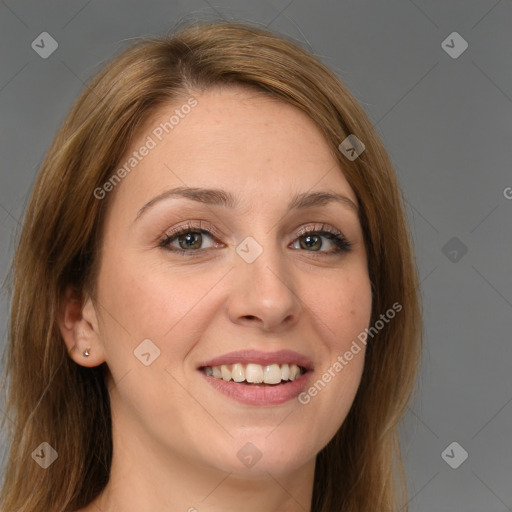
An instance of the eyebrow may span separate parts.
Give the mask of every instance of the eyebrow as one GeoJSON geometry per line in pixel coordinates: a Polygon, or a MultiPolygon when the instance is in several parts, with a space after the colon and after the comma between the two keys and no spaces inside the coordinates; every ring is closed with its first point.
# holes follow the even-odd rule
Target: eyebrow
{"type": "MultiPolygon", "coordinates": [[[[193,187],[177,187],[163,192],[146,203],[137,213],[135,220],[138,220],[143,214],[157,203],[172,198],[184,198],[205,204],[233,209],[238,208],[240,204],[238,198],[229,192],[219,189],[212,189],[193,187]]],[[[304,209],[322,206],[335,202],[351,209],[358,213],[358,207],[352,200],[345,196],[328,191],[319,191],[315,192],[296,193],[291,199],[288,205],[288,211],[296,209],[304,209]]]]}

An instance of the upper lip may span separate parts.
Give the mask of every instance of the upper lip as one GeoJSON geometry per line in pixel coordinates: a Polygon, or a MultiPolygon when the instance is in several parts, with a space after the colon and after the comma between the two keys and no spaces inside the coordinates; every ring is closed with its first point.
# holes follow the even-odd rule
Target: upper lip
{"type": "Polygon", "coordinates": [[[211,366],[209,367],[240,363],[244,364],[251,363],[259,364],[263,366],[274,364],[283,364],[287,363],[300,365],[307,370],[312,370],[313,366],[312,361],[306,356],[294,351],[288,350],[282,350],[271,352],[266,352],[250,349],[246,349],[225,354],[203,362],[198,367],[211,366]]]}

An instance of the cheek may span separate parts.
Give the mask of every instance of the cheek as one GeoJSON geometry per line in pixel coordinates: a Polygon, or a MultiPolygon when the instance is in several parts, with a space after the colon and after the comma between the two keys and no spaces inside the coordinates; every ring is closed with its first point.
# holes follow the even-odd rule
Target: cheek
{"type": "Polygon", "coordinates": [[[116,356],[114,360],[119,359],[120,352],[126,352],[133,357],[133,350],[145,339],[151,339],[157,346],[168,361],[186,353],[190,348],[188,344],[196,332],[200,332],[202,319],[206,320],[205,307],[208,302],[208,293],[218,286],[222,286],[222,273],[211,273],[164,268],[161,264],[150,264],[134,260],[112,258],[110,261],[105,261],[99,277],[100,286],[99,295],[102,306],[102,338],[108,343],[107,350],[116,356]]]}
{"type": "Polygon", "coordinates": [[[347,275],[336,280],[337,286],[331,285],[309,298],[314,317],[319,320],[315,323],[322,333],[322,367],[318,369],[316,378],[299,398],[299,402],[308,408],[315,409],[315,414],[326,419],[325,428],[321,434],[323,438],[318,442],[327,442],[334,434],[344,420],[352,404],[359,385],[364,365],[366,346],[359,337],[369,325],[371,317],[372,301],[371,286],[368,275],[364,272],[347,275]]]}
{"type": "Polygon", "coordinates": [[[329,348],[340,351],[345,349],[369,324],[371,318],[372,302],[371,284],[367,272],[359,272],[338,276],[328,284],[316,289],[315,293],[308,293],[307,304],[317,318],[323,323],[329,348]]]}

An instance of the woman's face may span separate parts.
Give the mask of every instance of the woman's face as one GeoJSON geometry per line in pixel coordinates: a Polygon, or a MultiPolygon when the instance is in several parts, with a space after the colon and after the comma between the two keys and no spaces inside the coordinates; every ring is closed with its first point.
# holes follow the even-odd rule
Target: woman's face
{"type": "Polygon", "coordinates": [[[192,463],[244,476],[281,475],[308,465],[335,434],[346,417],[358,387],[364,363],[364,344],[356,352],[353,342],[370,323],[371,291],[362,229],[359,223],[355,196],[317,127],[305,114],[288,105],[242,88],[223,88],[195,95],[197,105],[181,109],[188,101],[161,108],[140,133],[118,168],[128,162],[126,176],[116,185],[106,219],[95,307],[99,345],[111,374],[110,391],[115,436],[132,441],[141,456],[192,463]],[[281,381],[298,370],[284,364],[304,366],[308,371],[294,381],[281,381]],[[320,192],[343,196],[342,200],[321,200],[320,192]],[[253,381],[284,382],[280,384],[234,382],[246,378],[253,381]],[[334,238],[339,231],[346,241],[334,238]],[[176,187],[186,192],[172,194],[176,187]]]}

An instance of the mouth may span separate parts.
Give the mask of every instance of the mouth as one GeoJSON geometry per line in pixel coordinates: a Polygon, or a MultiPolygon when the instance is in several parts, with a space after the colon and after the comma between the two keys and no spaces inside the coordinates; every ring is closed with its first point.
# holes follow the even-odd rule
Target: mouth
{"type": "Polygon", "coordinates": [[[295,381],[309,371],[305,367],[294,363],[286,363],[282,364],[274,363],[263,365],[255,363],[240,363],[218,365],[214,366],[203,366],[199,368],[206,376],[225,381],[238,383],[250,386],[276,386],[286,382],[295,381]]]}
{"type": "Polygon", "coordinates": [[[246,349],[239,351],[228,353],[210,360],[200,362],[197,369],[205,381],[217,391],[231,399],[246,405],[257,406],[276,406],[292,401],[302,392],[312,378],[313,372],[313,363],[308,357],[297,352],[289,350],[281,350],[273,352],[268,352],[251,349],[246,349]]]}

